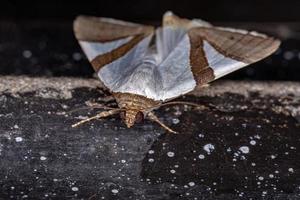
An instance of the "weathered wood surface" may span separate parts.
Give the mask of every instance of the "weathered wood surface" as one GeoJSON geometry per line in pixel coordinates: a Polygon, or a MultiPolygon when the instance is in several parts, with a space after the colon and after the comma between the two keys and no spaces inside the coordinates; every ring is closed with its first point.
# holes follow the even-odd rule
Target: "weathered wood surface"
{"type": "Polygon", "coordinates": [[[200,103],[209,107],[206,111],[186,106],[172,106],[159,109],[155,112],[162,120],[180,133],[176,135],[168,134],[156,124],[146,120],[130,129],[126,128],[118,116],[93,122],[77,128],[71,128],[71,124],[86,116],[90,116],[98,111],[83,110],[70,113],[74,109],[84,107],[87,100],[100,101],[108,93],[103,90],[98,80],[89,79],[6,77],[0,77],[0,199],[251,199],[300,199],[300,82],[241,82],[219,81],[206,88],[201,88],[180,100],[200,103]]]}

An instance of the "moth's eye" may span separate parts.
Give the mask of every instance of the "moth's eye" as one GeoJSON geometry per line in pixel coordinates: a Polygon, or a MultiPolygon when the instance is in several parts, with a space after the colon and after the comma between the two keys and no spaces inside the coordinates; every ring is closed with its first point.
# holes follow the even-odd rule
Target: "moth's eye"
{"type": "Polygon", "coordinates": [[[123,121],[125,119],[125,115],[126,115],[125,111],[121,111],[120,113],[120,117],[123,121]]]}
{"type": "Polygon", "coordinates": [[[138,123],[142,122],[144,118],[144,114],[140,111],[136,114],[135,120],[137,124],[138,123]]]}

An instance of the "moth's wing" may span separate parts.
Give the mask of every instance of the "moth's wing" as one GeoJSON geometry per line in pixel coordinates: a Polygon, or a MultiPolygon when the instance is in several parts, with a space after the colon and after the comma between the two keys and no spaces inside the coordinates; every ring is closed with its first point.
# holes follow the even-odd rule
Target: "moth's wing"
{"type": "Polygon", "coordinates": [[[198,85],[204,84],[208,82],[212,81],[248,65],[258,61],[270,55],[277,50],[280,44],[280,41],[272,37],[262,34],[256,32],[229,28],[215,27],[197,27],[189,30],[188,34],[191,42],[190,57],[190,64],[196,81],[198,85]]]}
{"type": "Polygon", "coordinates": [[[207,22],[199,19],[188,20],[190,19],[181,18],[173,14],[173,13],[169,11],[164,14],[163,18],[162,27],[157,29],[156,32],[156,44],[158,55],[158,62],[162,62],[178,44],[183,38],[183,37],[187,32],[190,29],[194,27],[209,27],[212,25],[207,22]]]}
{"type": "Polygon", "coordinates": [[[280,46],[280,41],[268,36],[254,32],[250,32],[243,30],[215,27],[206,25],[204,26],[196,26],[189,28],[187,32],[183,35],[181,39],[177,44],[173,46],[173,50],[169,51],[167,56],[163,59],[159,66],[159,70],[162,77],[164,92],[161,96],[161,99],[166,100],[171,99],[191,91],[198,85],[202,85],[214,80],[234,71],[264,58],[273,53],[280,46]]]}
{"type": "Polygon", "coordinates": [[[91,63],[94,69],[98,74],[101,81],[111,90],[112,84],[117,75],[119,76],[126,71],[125,69],[133,65],[133,63],[143,58],[147,50],[154,31],[153,27],[107,18],[101,18],[85,16],[78,16],[74,22],[74,29],[75,35],[87,57],[91,63]]]}

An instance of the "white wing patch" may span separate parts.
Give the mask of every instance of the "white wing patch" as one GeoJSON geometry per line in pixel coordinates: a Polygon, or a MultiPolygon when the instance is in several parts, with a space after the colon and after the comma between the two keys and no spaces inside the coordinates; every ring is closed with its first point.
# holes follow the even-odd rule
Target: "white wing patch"
{"type": "Polygon", "coordinates": [[[152,54],[148,55],[138,62],[130,64],[128,61],[137,54],[140,45],[144,48],[144,40],[137,47],[137,49],[131,49],[125,57],[123,57],[104,67],[100,70],[98,75],[103,82],[112,92],[131,93],[141,95],[151,99],[164,101],[164,100],[173,98],[181,95],[193,90],[196,85],[189,62],[190,43],[188,35],[185,35],[182,40],[163,62],[157,65],[156,55],[152,54]],[[122,67],[126,63],[128,63],[126,67],[122,67]]]}
{"type": "Polygon", "coordinates": [[[151,99],[163,101],[169,100],[192,91],[198,84],[203,84],[221,77],[269,55],[278,48],[279,42],[259,33],[236,29],[218,27],[214,27],[210,24],[201,20],[192,20],[182,19],[176,16],[172,17],[173,13],[169,12],[164,15],[164,26],[156,30],[156,42],[151,50],[149,47],[153,32],[142,26],[142,30],[136,29],[129,29],[139,25],[111,19],[102,19],[102,21],[110,24],[109,26],[97,21],[90,24],[100,24],[108,29],[106,33],[102,33],[103,29],[99,28],[96,35],[93,31],[93,26],[86,23],[88,19],[82,18],[83,22],[79,23],[77,34],[81,46],[97,72],[100,79],[108,89],[112,92],[130,93],[144,96],[151,99]],[[121,37],[112,37],[118,34],[115,28],[121,32],[126,31],[123,35],[128,32],[131,36],[121,39],[114,40],[121,37]],[[242,34],[253,37],[258,36],[256,43],[246,44],[252,39],[248,37],[238,40],[242,34]],[[113,41],[103,42],[91,42],[97,41],[98,33],[105,39],[109,40],[110,35],[113,41]],[[140,39],[138,35],[132,33],[142,33],[146,35],[140,39]],[[124,30],[113,25],[124,25],[124,30]],[[92,27],[89,31],[85,31],[86,26],[92,27]],[[111,52],[116,49],[112,54],[102,55],[111,52]],[[227,39],[232,35],[234,36],[231,40],[227,39]],[[220,48],[220,50],[215,49],[214,46],[220,48]],[[243,62],[233,59],[234,58],[244,61],[243,62]],[[261,44],[257,48],[255,44],[261,44]],[[204,31],[202,32],[191,32],[193,31],[204,31]],[[259,41],[263,38],[266,41],[259,41]],[[196,42],[191,45],[191,41],[196,42]],[[150,51],[155,48],[155,52],[150,51]],[[269,44],[273,46],[268,48],[269,44]]]}
{"type": "Polygon", "coordinates": [[[159,65],[158,69],[160,73],[162,78],[163,90],[158,97],[162,100],[170,99],[181,95],[193,90],[196,86],[196,82],[194,78],[191,70],[190,61],[190,42],[189,38],[187,34],[185,34],[182,40],[163,62],[159,65]]]}
{"type": "Polygon", "coordinates": [[[204,44],[203,46],[207,61],[208,61],[209,66],[213,69],[215,77],[215,79],[217,79],[223,76],[241,68],[247,65],[249,65],[248,64],[226,57],[222,54],[221,54],[212,46],[206,41],[204,39],[204,44]]]}
{"type": "Polygon", "coordinates": [[[130,36],[132,37],[123,38],[123,39],[116,40],[109,42],[104,42],[102,43],[98,42],[80,41],[79,42],[80,45],[84,51],[87,56],[89,61],[93,61],[92,60],[99,55],[101,55],[109,52],[117,48],[131,40],[134,37],[130,36]]]}
{"type": "Polygon", "coordinates": [[[136,47],[127,52],[124,56],[116,60],[100,69],[98,73],[99,78],[103,81],[104,85],[109,88],[113,92],[128,92],[136,94],[145,95],[146,92],[144,91],[146,86],[144,88],[140,88],[144,82],[145,78],[154,79],[149,70],[143,69],[137,69],[142,66],[137,65],[144,60],[151,37],[152,36],[148,36],[138,43],[136,47]],[[149,72],[146,72],[147,76],[141,75],[143,70],[149,72]],[[139,76],[141,80],[136,80],[139,76]]]}
{"type": "Polygon", "coordinates": [[[178,44],[182,39],[184,35],[186,32],[186,30],[182,28],[177,28],[169,26],[166,27],[158,28],[156,32],[156,45],[158,53],[158,63],[162,62],[178,44]]]}

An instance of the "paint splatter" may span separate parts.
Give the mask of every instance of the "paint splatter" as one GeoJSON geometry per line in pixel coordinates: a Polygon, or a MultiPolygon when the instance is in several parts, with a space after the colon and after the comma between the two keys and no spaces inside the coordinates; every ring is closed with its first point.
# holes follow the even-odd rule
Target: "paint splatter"
{"type": "Polygon", "coordinates": [[[23,138],[21,137],[16,137],[15,140],[17,142],[22,142],[23,140],[23,138]]]}
{"type": "Polygon", "coordinates": [[[248,154],[250,150],[248,146],[243,146],[239,148],[240,151],[245,154],[248,154]]]}
{"type": "Polygon", "coordinates": [[[169,152],[167,153],[168,157],[174,157],[175,153],[173,152],[169,152]]]}
{"type": "Polygon", "coordinates": [[[114,194],[117,194],[119,191],[117,189],[113,189],[110,191],[114,194]]]}
{"type": "Polygon", "coordinates": [[[40,160],[45,161],[47,158],[48,157],[42,156],[41,155],[40,160]]]}
{"type": "Polygon", "coordinates": [[[214,151],[215,148],[214,145],[213,145],[209,143],[209,144],[204,145],[203,149],[208,153],[206,154],[210,154],[213,150],[214,151]]]}

